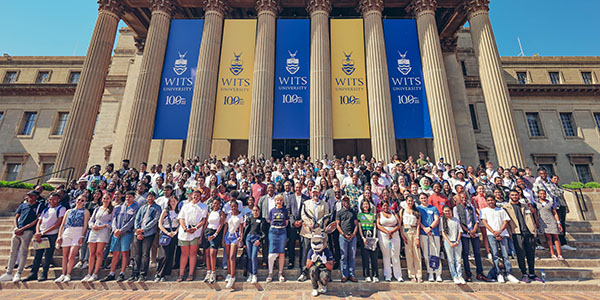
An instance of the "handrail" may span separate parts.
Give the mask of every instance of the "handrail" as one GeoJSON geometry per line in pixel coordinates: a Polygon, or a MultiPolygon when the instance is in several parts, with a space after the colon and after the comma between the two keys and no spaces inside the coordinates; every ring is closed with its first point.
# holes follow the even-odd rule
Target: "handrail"
{"type": "Polygon", "coordinates": [[[63,169],[49,173],[30,178],[23,180],[12,182],[8,185],[9,187],[15,184],[21,183],[37,179],[36,185],[40,185],[40,180],[45,177],[51,175],[64,172],[64,171],[68,171],[67,179],[66,182],[69,183],[72,177],[75,170],[75,168],[73,167],[68,167],[63,169]]]}
{"type": "Polygon", "coordinates": [[[569,189],[575,196],[576,201],[580,212],[583,219],[584,221],[586,218],[584,212],[587,212],[588,210],[583,192],[581,188],[576,188],[574,189],[569,189]]]}

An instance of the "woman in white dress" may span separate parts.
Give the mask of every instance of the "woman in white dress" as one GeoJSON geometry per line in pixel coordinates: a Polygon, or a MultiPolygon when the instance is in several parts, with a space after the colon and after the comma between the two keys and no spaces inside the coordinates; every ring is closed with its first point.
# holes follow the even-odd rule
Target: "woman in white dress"
{"type": "Polygon", "coordinates": [[[98,279],[98,274],[103,261],[103,255],[105,246],[109,242],[111,234],[111,229],[113,213],[111,194],[107,193],[102,196],[102,206],[96,208],[93,213],[88,223],[88,227],[91,229],[88,239],[89,254],[90,254],[89,260],[88,273],[81,281],[84,282],[92,282],[98,279]]]}

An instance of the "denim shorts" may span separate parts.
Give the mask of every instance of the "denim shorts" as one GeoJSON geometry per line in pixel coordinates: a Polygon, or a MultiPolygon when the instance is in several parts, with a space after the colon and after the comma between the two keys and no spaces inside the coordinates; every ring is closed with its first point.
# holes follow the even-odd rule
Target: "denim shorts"
{"type": "Polygon", "coordinates": [[[226,232],[225,235],[225,245],[227,245],[236,244],[239,236],[238,232],[230,233],[231,232],[226,232]]]}
{"type": "Polygon", "coordinates": [[[111,239],[111,241],[110,252],[114,252],[116,251],[118,252],[129,251],[131,247],[132,237],[133,239],[133,233],[122,233],[120,237],[116,237],[113,235],[111,239]]]}

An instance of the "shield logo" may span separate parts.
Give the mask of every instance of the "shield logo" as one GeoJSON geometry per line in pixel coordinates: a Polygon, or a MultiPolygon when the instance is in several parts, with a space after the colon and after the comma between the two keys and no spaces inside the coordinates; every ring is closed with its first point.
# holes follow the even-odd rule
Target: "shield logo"
{"type": "Polygon", "coordinates": [[[286,61],[286,70],[292,75],[294,75],[300,68],[299,63],[299,59],[295,58],[297,51],[293,53],[288,50],[289,55],[290,53],[290,59],[289,57],[286,61]]]}
{"type": "Polygon", "coordinates": [[[408,59],[406,59],[407,51],[403,54],[398,51],[399,56],[400,54],[400,59],[397,60],[398,66],[397,68],[400,73],[405,76],[409,74],[412,69],[410,64],[410,60],[408,59]]]}
{"type": "Polygon", "coordinates": [[[231,60],[231,64],[229,69],[232,73],[235,76],[239,75],[243,70],[243,60],[240,59],[240,57],[242,54],[243,53],[237,54],[234,52],[233,54],[235,59],[231,60]]]}
{"type": "Polygon", "coordinates": [[[187,69],[187,61],[185,58],[185,57],[187,53],[186,51],[183,55],[179,52],[178,51],[179,59],[176,59],[174,64],[173,71],[179,76],[183,74],[187,69]]]}
{"type": "Polygon", "coordinates": [[[349,76],[355,71],[354,61],[355,60],[351,59],[352,52],[349,53],[351,54],[346,54],[345,50],[343,53],[345,57],[346,58],[342,60],[342,70],[345,74],[349,76]]]}

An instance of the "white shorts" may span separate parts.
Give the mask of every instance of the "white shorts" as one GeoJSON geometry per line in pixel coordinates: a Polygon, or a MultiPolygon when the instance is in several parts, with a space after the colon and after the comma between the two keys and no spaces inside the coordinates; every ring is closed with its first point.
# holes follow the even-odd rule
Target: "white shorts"
{"type": "Polygon", "coordinates": [[[61,247],[66,247],[79,246],[79,241],[83,234],[83,227],[68,227],[64,231],[63,230],[61,247]]]}

